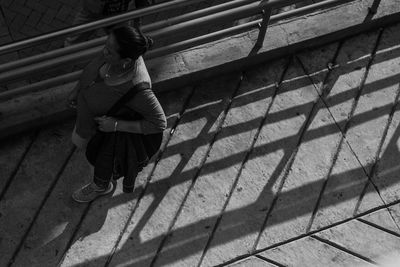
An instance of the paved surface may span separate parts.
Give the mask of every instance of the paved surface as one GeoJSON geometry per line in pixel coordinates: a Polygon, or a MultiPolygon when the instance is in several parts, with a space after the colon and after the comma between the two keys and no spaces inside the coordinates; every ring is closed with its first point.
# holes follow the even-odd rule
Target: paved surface
{"type": "MultiPolygon", "coordinates": [[[[400,257],[400,183],[398,178],[400,113],[399,104],[400,82],[400,24],[295,55],[260,65],[241,73],[233,73],[158,96],[169,119],[161,153],[140,173],[134,194],[122,194],[120,181],[113,194],[87,205],[74,203],[69,195],[91,178],[91,167],[85,162],[84,152],[75,150],[69,140],[74,121],[68,121],[0,141],[0,266],[190,266],[374,266],[400,257]]],[[[18,3],[26,6],[27,1],[2,1],[2,11],[18,3]]]]}
{"type": "Polygon", "coordinates": [[[233,73],[190,87],[158,95],[167,114],[169,128],[165,133],[163,148],[158,157],[140,174],[134,194],[122,194],[120,184],[111,196],[102,198],[88,205],[74,203],[70,196],[75,189],[91,179],[91,170],[85,160],[83,152],[74,149],[69,138],[73,123],[69,121],[1,141],[0,148],[0,252],[0,266],[58,266],[146,266],[373,266],[384,261],[387,256],[400,257],[399,146],[400,112],[398,103],[400,72],[400,24],[313,50],[301,53],[292,58],[268,62],[241,73],[233,73]]]}

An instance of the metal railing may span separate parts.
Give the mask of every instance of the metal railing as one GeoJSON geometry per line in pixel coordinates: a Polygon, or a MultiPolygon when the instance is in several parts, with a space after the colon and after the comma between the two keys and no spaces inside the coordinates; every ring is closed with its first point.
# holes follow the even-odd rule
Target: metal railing
{"type": "MultiPolygon", "coordinates": [[[[265,37],[268,25],[281,20],[311,12],[318,9],[330,7],[339,4],[352,1],[353,0],[328,0],[276,15],[271,16],[271,10],[301,2],[304,0],[265,0],[261,1],[247,0],[235,0],[230,2],[207,8],[143,26],[143,31],[157,41],[161,39],[166,39],[191,29],[212,25],[232,22],[235,20],[261,14],[262,19],[260,19],[207,34],[169,44],[150,51],[144,57],[148,59],[162,56],[249,30],[259,28],[259,37],[256,45],[260,45],[265,37]]],[[[0,84],[8,83],[22,78],[26,79],[31,76],[61,66],[89,60],[102,49],[105,37],[64,48],[62,48],[0,65],[0,84]]],[[[11,44],[0,46],[0,55],[29,47],[56,39],[115,24],[163,11],[167,11],[200,2],[205,0],[176,0],[137,10],[131,11],[123,14],[76,26],[24,40],[11,44]]],[[[24,94],[46,89],[50,87],[77,80],[82,71],[77,71],[61,75],[42,81],[30,84],[0,93],[0,100],[6,100],[24,94]]]]}

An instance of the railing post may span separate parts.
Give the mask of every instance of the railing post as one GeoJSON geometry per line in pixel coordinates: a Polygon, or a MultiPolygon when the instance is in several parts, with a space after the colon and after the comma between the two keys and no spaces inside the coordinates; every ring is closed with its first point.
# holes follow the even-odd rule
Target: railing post
{"type": "Polygon", "coordinates": [[[255,46],[256,48],[260,48],[262,45],[264,41],[266,33],[269,23],[272,11],[272,9],[271,8],[267,8],[262,11],[263,16],[262,21],[259,25],[259,32],[255,46]]]}
{"type": "Polygon", "coordinates": [[[368,8],[370,14],[375,15],[377,12],[377,10],[381,1],[382,0],[374,0],[374,1],[371,7],[368,8]]]}

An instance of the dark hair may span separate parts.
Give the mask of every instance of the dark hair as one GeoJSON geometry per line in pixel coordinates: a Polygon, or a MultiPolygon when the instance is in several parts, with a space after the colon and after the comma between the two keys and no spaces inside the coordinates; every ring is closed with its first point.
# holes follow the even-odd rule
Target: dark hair
{"type": "Polygon", "coordinates": [[[114,36],[119,47],[119,52],[118,50],[119,55],[123,58],[130,58],[136,60],[140,56],[147,52],[148,48],[149,50],[153,44],[153,40],[149,37],[144,35],[139,29],[129,26],[120,26],[122,27],[114,28],[111,32],[114,36]]]}

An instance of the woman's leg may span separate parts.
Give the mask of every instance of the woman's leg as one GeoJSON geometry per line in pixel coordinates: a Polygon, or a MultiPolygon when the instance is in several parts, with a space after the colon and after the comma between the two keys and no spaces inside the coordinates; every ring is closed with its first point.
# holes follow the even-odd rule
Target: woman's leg
{"type": "Polygon", "coordinates": [[[80,150],[84,150],[86,147],[88,143],[89,139],[84,138],[80,136],[76,133],[76,126],[75,126],[72,133],[71,138],[72,143],[80,150]]]}

